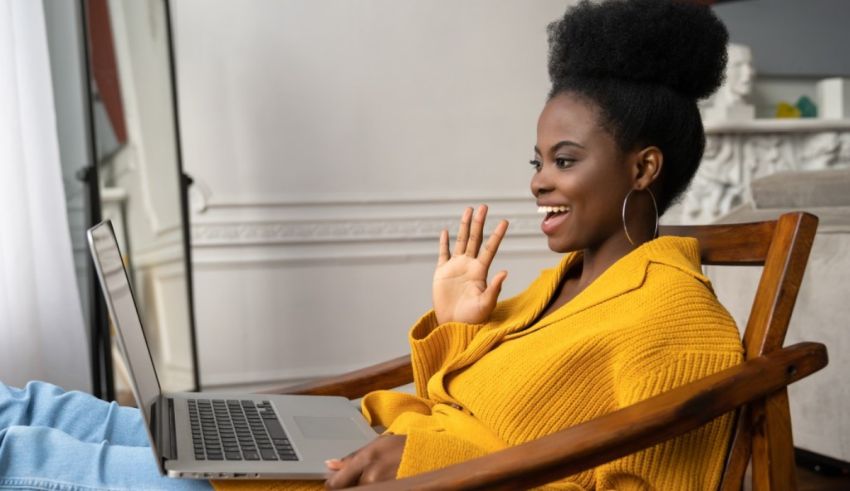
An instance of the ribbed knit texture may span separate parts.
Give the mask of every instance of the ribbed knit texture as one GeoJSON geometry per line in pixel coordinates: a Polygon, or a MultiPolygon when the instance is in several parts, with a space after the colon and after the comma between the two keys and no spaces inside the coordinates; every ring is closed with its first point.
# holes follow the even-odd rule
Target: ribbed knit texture
{"type": "MultiPolygon", "coordinates": [[[[408,476],[477,457],[573,426],[740,363],[743,352],[737,328],[727,311],[717,301],[707,278],[700,273],[698,245],[694,239],[664,237],[646,243],[615,263],[574,299],[542,319],[538,319],[555,293],[566,270],[581,259],[579,254],[567,254],[558,267],[545,271],[523,294],[499,303],[487,324],[446,323],[438,326],[432,311],[421,318],[410,331],[416,395],[381,390],[365,396],[361,405],[370,423],[386,425],[391,433],[408,435],[398,476],[408,476]]],[[[679,438],[551,484],[549,488],[575,490],[644,489],[698,491],[718,488],[733,418],[727,414],[679,438]]],[[[237,483],[213,482],[217,489],[320,489],[319,482],[261,482],[237,483]]]]}

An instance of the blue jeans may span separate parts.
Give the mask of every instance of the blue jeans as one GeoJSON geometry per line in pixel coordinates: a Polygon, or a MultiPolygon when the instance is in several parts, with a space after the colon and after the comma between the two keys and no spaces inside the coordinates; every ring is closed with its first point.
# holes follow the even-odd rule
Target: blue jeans
{"type": "Polygon", "coordinates": [[[0,382],[0,490],[13,489],[71,491],[114,490],[210,490],[212,486],[206,481],[163,478],[158,472],[139,410],[105,402],[81,392],[65,392],[58,387],[42,382],[31,382],[23,389],[9,387],[0,382]]]}

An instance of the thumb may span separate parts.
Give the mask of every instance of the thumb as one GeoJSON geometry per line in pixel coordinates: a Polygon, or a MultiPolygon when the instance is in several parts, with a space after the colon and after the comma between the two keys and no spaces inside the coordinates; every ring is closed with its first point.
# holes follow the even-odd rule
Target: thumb
{"type": "Polygon", "coordinates": [[[508,274],[504,269],[495,275],[483,293],[484,296],[488,305],[494,305],[496,302],[502,286],[508,274]]]}

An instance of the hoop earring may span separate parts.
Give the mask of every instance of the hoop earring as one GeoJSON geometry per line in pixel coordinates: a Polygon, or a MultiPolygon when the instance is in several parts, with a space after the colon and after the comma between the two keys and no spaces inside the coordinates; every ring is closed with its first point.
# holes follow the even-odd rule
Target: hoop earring
{"type": "MultiPolygon", "coordinates": [[[[634,190],[634,188],[629,191],[624,199],[622,207],[622,221],[626,237],[630,244],[634,246],[635,244],[628,231],[626,220],[626,210],[628,201],[634,190]]],[[[659,226],[659,216],[657,203],[654,195],[648,187],[646,190],[649,194],[651,198],[655,213],[655,225],[652,237],[653,239],[657,237],[659,226]]]]}

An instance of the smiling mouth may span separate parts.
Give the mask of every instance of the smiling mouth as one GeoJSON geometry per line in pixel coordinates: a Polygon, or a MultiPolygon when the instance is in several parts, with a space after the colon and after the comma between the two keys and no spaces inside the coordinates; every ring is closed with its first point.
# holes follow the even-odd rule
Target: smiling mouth
{"type": "Polygon", "coordinates": [[[564,218],[572,208],[568,206],[540,206],[538,209],[538,213],[545,214],[545,218],[541,224],[542,231],[547,235],[553,233],[558,226],[562,223],[564,218]]]}

